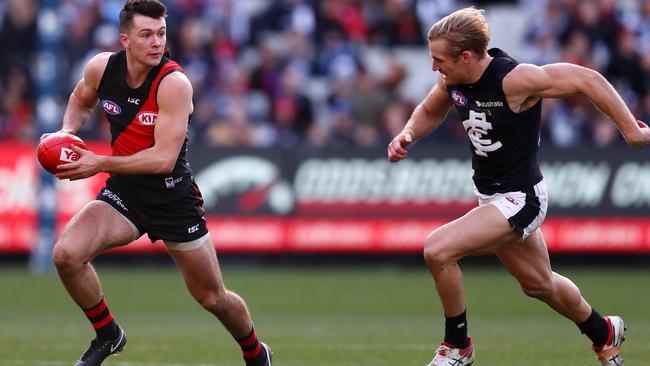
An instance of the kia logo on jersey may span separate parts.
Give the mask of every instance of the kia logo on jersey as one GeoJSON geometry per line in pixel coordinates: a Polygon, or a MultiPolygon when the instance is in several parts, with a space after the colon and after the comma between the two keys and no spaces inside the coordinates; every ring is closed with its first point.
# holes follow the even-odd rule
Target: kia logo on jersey
{"type": "Polygon", "coordinates": [[[149,126],[151,125],[155,125],[155,123],[157,119],[157,113],[151,112],[140,112],[136,117],[140,123],[140,124],[149,126]]]}
{"type": "Polygon", "coordinates": [[[121,113],[121,109],[119,105],[118,105],[114,102],[110,100],[103,100],[102,99],[101,104],[105,112],[111,115],[118,115],[121,113]]]}
{"type": "Polygon", "coordinates": [[[465,106],[467,103],[467,99],[463,94],[458,91],[454,89],[451,94],[453,102],[457,105],[460,106],[465,106]]]}

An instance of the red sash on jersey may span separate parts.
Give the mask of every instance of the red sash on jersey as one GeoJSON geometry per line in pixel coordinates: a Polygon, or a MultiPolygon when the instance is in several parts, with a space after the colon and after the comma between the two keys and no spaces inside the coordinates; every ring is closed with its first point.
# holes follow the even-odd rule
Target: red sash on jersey
{"type": "Polygon", "coordinates": [[[155,145],[154,132],[159,109],[157,102],[157,93],[160,82],[166,76],[175,71],[185,72],[176,62],[170,60],[164,64],[156,77],[153,81],[147,98],[136,115],[124,131],[119,134],[112,147],[112,156],[129,156],[155,145]]]}

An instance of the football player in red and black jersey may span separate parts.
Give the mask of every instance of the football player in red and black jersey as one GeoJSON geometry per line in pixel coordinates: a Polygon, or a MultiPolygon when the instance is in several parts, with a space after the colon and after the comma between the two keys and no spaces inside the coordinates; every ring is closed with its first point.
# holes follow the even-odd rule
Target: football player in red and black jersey
{"type": "Polygon", "coordinates": [[[110,175],[96,199],[85,205],[66,226],[53,251],[53,260],[65,288],[90,321],[97,335],[88,349],[77,362],[77,366],[100,365],[107,356],[123,351],[126,344],[125,333],[115,320],[106,303],[98,277],[90,262],[95,256],[108,249],[128,244],[146,233],[152,241],[161,240],[181,271],[191,294],[204,308],[216,316],[240,345],[247,366],[271,366],[271,350],[263,343],[258,341],[248,309],[242,298],[224,287],[214,246],[206,226],[201,194],[195,182],[186,156],[188,144],[188,126],[192,112],[192,85],[180,66],[168,58],[166,51],[166,7],[158,0],[128,0],[120,13],[120,42],[124,50],[114,53],[100,53],[87,62],[81,79],[70,96],[61,129],[74,134],[87,120],[97,104],[103,109],[110,124],[112,156],[99,156],[90,151],[74,148],[80,156],[78,162],[62,165],[57,178],[75,180],[90,177],[100,172],[106,172],[110,175]]]}

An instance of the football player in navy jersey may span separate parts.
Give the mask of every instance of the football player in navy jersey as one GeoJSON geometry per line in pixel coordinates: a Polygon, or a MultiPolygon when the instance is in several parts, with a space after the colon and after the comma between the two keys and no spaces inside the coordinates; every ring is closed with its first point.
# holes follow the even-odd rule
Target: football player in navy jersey
{"type": "Polygon", "coordinates": [[[225,288],[213,244],[206,226],[200,191],[195,183],[186,157],[188,123],[193,110],[191,83],[179,65],[166,57],[166,7],[157,0],[128,0],[120,13],[120,41],[124,51],[98,54],[86,64],[83,76],[70,96],[61,130],[74,134],[87,121],[98,100],[110,123],[112,156],[102,156],[74,147],[80,158],[76,162],[60,166],[59,179],[75,180],[90,177],[100,172],[107,172],[111,175],[95,200],[88,203],[67,224],[53,251],[53,261],[67,291],[89,320],[96,332],[96,337],[75,366],[99,366],[107,356],[121,352],[127,343],[125,333],[113,317],[104,298],[98,277],[90,262],[95,256],[108,249],[128,244],[145,233],[154,241],[160,238],[181,271],[190,293],[205,309],[214,314],[240,345],[247,366],[271,366],[271,350],[257,338],[247,306],[241,297],[225,288]]]}
{"type": "Polygon", "coordinates": [[[467,332],[466,308],[462,274],[457,262],[463,257],[482,252],[494,252],[520,284],[525,294],[539,299],[576,324],[582,333],[589,337],[601,365],[619,366],[624,364],[620,354],[625,328],[623,320],[617,316],[601,316],[582,296],[578,288],[567,278],[552,271],[545,241],[539,228],[546,214],[547,202],[546,186],[536,160],[540,137],[541,102],[543,98],[557,98],[581,93],[615,123],[630,146],[643,147],[650,143],[650,130],[645,123],[636,119],[611,84],[599,73],[588,68],[566,63],[543,65],[520,64],[499,49],[487,49],[490,36],[487,23],[481,10],[466,8],[454,12],[433,25],[428,34],[429,48],[433,70],[439,73],[437,81],[423,101],[416,107],[403,129],[388,145],[388,160],[395,163],[406,157],[408,145],[434,131],[445,118],[452,105],[457,109],[469,138],[469,147],[472,153],[473,180],[479,205],[460,218],[433,231],[425,240],[424,255],[427,265],[435,280],[435,285],[445,314],[445,336],[430,365],[471,365],[475,358],[473,346],[467,332]]]}

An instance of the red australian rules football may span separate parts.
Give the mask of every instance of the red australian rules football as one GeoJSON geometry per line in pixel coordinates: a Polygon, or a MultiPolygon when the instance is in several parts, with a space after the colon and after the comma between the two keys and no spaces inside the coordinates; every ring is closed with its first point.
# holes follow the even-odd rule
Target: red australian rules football
{"type": "Polygon", "coordinates": [[[53,174],[56,174],[60,171],[56,168],[59,165],[77,161],[79,157],[71,148],[72,143],[73,144],[81,149],[88,150],[83,140],[76,136],[65,132],[55,132],[42,139],[38,145],[37,152],[38,161],[44,169],[53,174]]]}

